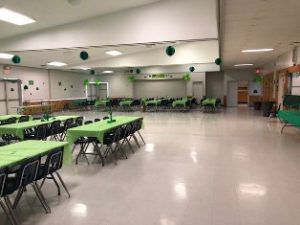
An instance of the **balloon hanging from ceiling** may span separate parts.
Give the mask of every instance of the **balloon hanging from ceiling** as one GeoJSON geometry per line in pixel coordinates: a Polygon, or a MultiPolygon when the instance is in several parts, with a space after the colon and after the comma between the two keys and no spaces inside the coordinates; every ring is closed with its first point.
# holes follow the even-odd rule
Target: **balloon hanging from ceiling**
{"type": "Polygon", "coordinates": [[[217,58],[215,61],[216,66],[217,65],[221,65],[222,63],[222,59],[221,58],[217,58]]]}
{"type": "Polygon", "coordinates": [[[141,71],[138,67],[136,70],[136,74],[140,74],[141,72],[141,71]]]}
{"type": "Polygon", "coordinates": [[[12,59],[12,62],[15,64],[19,64],[21,61],[21,57],[17,55],[14,55],[12,59]]]}
{"type": "Polygon", "coordinates": [[[166,54],[169,56],[173,56],[174,55],[176,51],[174,47],[172,46],[168,46],[166,49],[166,54]]]}
{"type": "Polygon", "coordinates": [[[83,51],[81,52],[80,53],[80,57],[82,60],[86,60],[90,57],[89,56],[88,52],[84,51],[83,51]]]}
{"type": "Polygon", "coordinates": [[[195,67],[191,66],[189,69],[190,72],[194,72],[195,71],[195,67]]]}
{"type": "Polygon", "coordinates": [[[96,71],[95,73],[95,70],[90,70],[90,75],[95,75],[96,71]]]}

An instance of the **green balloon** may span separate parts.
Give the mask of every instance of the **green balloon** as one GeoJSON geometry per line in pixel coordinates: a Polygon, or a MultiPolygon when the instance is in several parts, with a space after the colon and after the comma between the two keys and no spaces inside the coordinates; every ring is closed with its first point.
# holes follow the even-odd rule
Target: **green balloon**
{"type": "Polygon", "coordinates": [[[176,51],[174,47],[172,46],[168,46],[166,49],[166,54],[169,56],[173,56],[174,55],[176,51]]]}
{"type": "Polygon", "coordinates": [[[141,73],[141,71],[138,67],[138,69],[136,69],[136,73],[139,74],[141,73]]]}
{"type": "Polygon", "coordinates": [[[215,61],[216,66],[217,65],[221,65],[222,63],[222,59],[221,58],[217,58],[215,61]]]}
{"type": "Polygon", "coordinates": [[[16,55],[14,55],[12,59],[12,62],[16,64],[18,64],[22,61],[21,60],[20,56],[16,55]]]}
{"type": "Polygon", "coordinates": [[[90,74],[93,75],[95,75],[96,71],[95,73],[95,70],[90,70],[90,74]]]}
{"type": "Polygon", "coordinates": [[[189,70],[190,72],[194,72],[195,70],[195,66],[194,68],[193,66],[189,68],[189,70]]]}
{"type": "Polygon", "coordinates": [[[89,56],[88,52],[84,51],[83,51],[81,52],[80,53],[80,57],[82,60],[86,60],[90,57],[89,56]]]}

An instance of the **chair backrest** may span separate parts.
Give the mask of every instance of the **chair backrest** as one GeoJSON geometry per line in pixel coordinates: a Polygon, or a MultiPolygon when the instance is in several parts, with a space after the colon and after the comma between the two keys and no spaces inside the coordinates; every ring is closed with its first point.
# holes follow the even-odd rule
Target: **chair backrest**
{"type": "Polygon", "coordinates": [[[83,124],[83,117],[79,117],[77,118],[76,118],[75,122],[75,126],[82,126],[83,124]]]}
{"type": "Polygon", "coordinates": [[[60,130],[60,125],[61,121],[57,120],[59,121],[56,121],[52,122],[49,130],[50,131],[49,134],[51,135],[58,134],[60,130]]]}
{"type": "Polygon", "coordinates": [[[64,122],[64,126],[62,127],[64,127],[64,131],[66,131],[70,128],[71,128],[73,124],[73,120],[74,119],[70,118],[68,119],[64,122]]]}
{"type": "Polygon", "coordinates": [[[102,118],[104,119],[102,120],[105,120],[110,119],[108,118],[110,117],[106,116],[102,118]]]}
{"type": "Polygon", "coordinates": [[[3,192],[6,179],[6,174],[4,170],[0,170],[0,197],[2,197],[3,192]]]}
{"type": "Polygon", "coordinates": [[[96,118],[95,117],[94,122],[98,122],[102,120],[100,118],[96,118]]]}
{"type": "Polygon", "coordinates": [[[143,121],[142,117],[141,119],[138,119],[137,122],[137,130],[140,130],[142,127],[143,121]]]}
{"type": "Polygon", "coordinates": [[[114,130],[113,139],[112,138],[113,142],[118,142],[121,138],[122,131],[122,127],[118,127],[118,128],[114,130]]]}
{"type": "Polygon", "coordinates": [[[28,122],[29,120],[29,116],[21,116],[18,121],[19,123],[22,122],[28,122]]]}
{"type": "Polygon", "coordinates": [[[45,176],[54,172],[58,170],[62,167],[63,155],[63,147],[53,150],[50,154],[49,153],[45,162],[45,167],[44,176],[45,176]]]}
{"type": "Polygon", "coordinates": [[[25,161],[21,164],[19,169],[16,174],[16,180],[14,190],[16,190],[20,188],[20,187],[24,187],[29,184],[35,181],[37,176],[37,174],[39,167],[40,161],[40,157],[34,157],[25,161]]]}
{"type": "Polygon", "coordinates": [[[34,117],[33,120],[41,120],[43,118],[39,117],[34,117]]]}
{"type": "Polygon", "coordinates": [[[43,124],[45,125],[39,125],[36,130],[35,139],[38,140],[42,140],[46,138],[47,137],[48,129],[49,129],[47,125],[43,124]]]}
{"type": "Polygon", "coordinates": [[[12,117],[6,120],[5,121],[3,124],[12,124],[16,123],[17,119],[16,117],[12,117]]]}
{"type": "Polygon", "coordinates": [[[90,120],[84,122],[85,125],[92,124],[94,122],[90,120]]]}

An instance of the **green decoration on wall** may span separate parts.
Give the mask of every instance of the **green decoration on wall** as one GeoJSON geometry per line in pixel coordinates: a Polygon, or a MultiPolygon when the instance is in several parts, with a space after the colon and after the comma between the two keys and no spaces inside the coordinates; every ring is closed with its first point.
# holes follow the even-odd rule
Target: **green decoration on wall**
{"type": "Polygon", "coordinates": [[[128,81],[131,82],[133,82],[135,79],[134,75],[129,75],[128,77],[128,81]]]}
{"type": "Polygon", "coordinates": [[[100,80],[96,80],[95,82],[96,86],[98,86],[102,83],[101,82],[100,80]]]}
{"type": "Polygon", "coordinates": [[[58,86],[62,86],[62,82],[58,82],[58,86]]]}
{"type": "Polygon", "coordinates": [[[80,53],[80,57],[82,60],[86,60],[90,57],[89,56],[88,52],[84,51],[83,51],[81,52],[80,53]]]}
{"type": "Polygon", "coordinates": [[[26,85],[24,85],[23,89],[26,90],[28,90],[30,88],[26,85]]]}
{"type": "Polygon", "coordinates": [[[172,46],[168,46],[166,49],[166,54],[171,57],[172,56],[174,55],[176,51],[174,47],[172,46]]]}
{"type": "Polygon", "coordinates": [[[70,88],[73,88],[73,85],[70,85],[70,88]]]}
{"type": "Polygon", "coordinates": [[[66,87],[65,89],[64,87],[64,91],[67,91],[66,87]]]}
{"type": "Polygon", "coordinates": [[[84,80],[83,83],[84,86],[88,86],[89,85],[89,81],[88,80],[84,80]]]}
{"type": "Polygon", "coordinates": [[[34,85],[34,81],[33,80],[29,80],[28,83],[30,85],[34,85]]]}
{"type": "Polygon", "coordinates": [[[141,71],[138,67],[136,70],[136,74],[140,74],[141,72],[141,71]]]}
{"type": "Polygon", "coordinates": [[[189,69],[190,72],[194,72],[195,71],[195,67],[191,66],[189,69]]]}
{"type": "Polygon", "coordinates": [[[21,57],[17,55],[14,55],[12,59],[12,62],[15,64],[19,64],[21,61],[21,57]]]}
{"type": "Polygon", "coordinates": [[[160,74],[152,74],[151,77],[153,79],[163,79],[167,78],[167,75],[162,73],[160,74]]]}
{"type": "Polygon", "coordinates": [[[95,75],[96,71],[95,73],[95,70],[90,70],[90,75],[95,75]]]}
{"type": "Polygon", "coordinates": [[[39,87],[36,87],[37,92],[39,89],[39,87]]]}
{"type": "Polygon", "coordinates": [[[13,92],[14,90],[14,88],[11,88],[10,91],[13,92]]]}
{"type": "Polygon", "coordinates": [[[190,79],[190,74],[189,73],[185,73],[182,78],[184,79],[182,80],[189,81],[190,81],[191,77],[190,79]]]}
{"type": "Polygon", "coordinates": [[[263,80],[263,79],[260,75],[256,75],[253,81],[253,82],[258,83],[262,82],[263,80]]]}
{"type": "Polygon", "coordinates": [[[222,63],[222,59],[221,58],[217,58],[215,61],[216,66],[217,65],[221,65],[222,63]]]}

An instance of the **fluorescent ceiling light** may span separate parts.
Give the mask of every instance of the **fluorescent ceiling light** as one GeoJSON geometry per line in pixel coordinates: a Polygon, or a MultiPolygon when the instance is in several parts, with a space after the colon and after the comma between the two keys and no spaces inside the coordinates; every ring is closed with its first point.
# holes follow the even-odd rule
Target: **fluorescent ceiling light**
{"type": "Polygon", "coordinates": [[[12,59],[14,55],[5,53],[0,53],[0,58],[5,59],[12,59]]]}
{"type": "Polygon", "coordinates": [[[0,8],[0,20],[10,23],[12,23],[16,25],[24,25],[36,22],[36,21],[24,15],[13,11],[5,8],[0,8]]]}
{"type": "Polygon", "coordinates": [[[106,51],[106,54],[113,56],[118,56],[124,54],[122,52],[115,50],[109,50],[111,51],[106,51]]]}
{"type": "Polygon", "coordinates": [[[271,48],[265,48],[263,49],[248,49],[242,50],[243,53],[247,53],[260,52],[267,52],[275,50],[271,48]]]}
{"type": "Polygon", "coordinates": [[[46,64],[49,66],[53,66],[60,67],[65,66],[68,64],[61,62],[54,61],[46,64]]]}
{"type": "Polygon", "coordinates": [[[86,67],[75,67],[74,69],[86,70],[84,71],[89,70],[92,68],[86,67]]]}
{"type": "Polygon", "coordinates": [[[248,66],[253,66],[253,64],[237,64],[233,66],[237,67],[248,66]]]}
{"type": "Polygon", "coordinates": [[[106,71],[101,72],[104,74],[110,74],[114,72],[110,70],[106,70],[106,71]]]}

